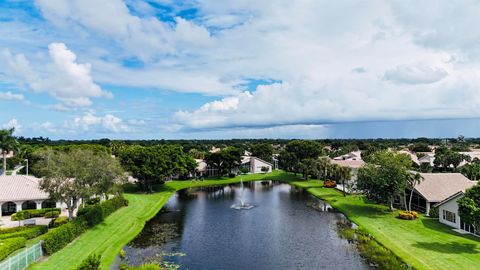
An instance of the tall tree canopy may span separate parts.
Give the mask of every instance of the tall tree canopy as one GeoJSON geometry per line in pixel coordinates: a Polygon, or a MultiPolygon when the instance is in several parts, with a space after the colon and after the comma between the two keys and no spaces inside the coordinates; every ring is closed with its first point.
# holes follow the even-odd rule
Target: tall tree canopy
{"type": "Polygon", "coordinates": [[[232,172],[233,168],[240,165],[242,156],[242,150],[236,147],[231,146],[224,149],[218,152],[208,154],[205,159],[206,163],[211,166],[217,169],[221,175],[227,174],[232,172]]]}
{"type": "Polygon", "coordinates": [[[312,160],[316,160],[324,152],[321,144],[317,142],[308,140],[295,140],[286,144],[285,150],[280,153],[279,161],[281,166],[288,171],[292,171],[296,173],[301,172],[306,180],[306,178],[309,172],[309,168],[303,164],[312,163],[311,159],[312,160]]]}
{"type": "Polygon", "coordinates": [[[391,151],[382,150],[374,153],[370,156],[370,163],[358,170],[357,189],[358,189],[366,193],[369,198],[382,203],[390,203],[390,206],[393,210],[393,202],[395,198],[404,194],[407,184],[410,179],[410,172],[411,160],[409,156],[405,154],[401,154],[391,151]]]}
{"type": "Polygon", "coordinates": [[[133,177],[137,178],[142,188],[146,191],[152,191],[154,183],[161,183],[171,176],[182,176],[194,171],[196,164],[195,160],[188,154],[184,152],[181,146],[177,145],[167,145],[147,146],[149,147],[135,145],[135,146],[126,147],[119,152],[118,156],[124,169],[132,173],[133,177]]]}
{"type": "Polygon", "coordinates": [[[88,150],[82,150],[78,149],[67,152],[46,148],[36,152],[37,160],[35,164],[35,170],[42,179],[40,182],[40,188],[49,194],[52,199],[64,202],[67,206],[70,218],[73,218],[73,213],[77,206],[79,199],[86,198],[96,195],[114,193],[119,190],[117,189],[124,181],[124,173],[118,162],[108,154],[100,152],[96,153],[88,150]]]}
{"type": "Polygon", "coordinates": [[[470,156],[462,154],[445,147],[438,147],[435,152],[435,156],[434,165],[438,168],[442,169],[443,170],[448,170],[452,166],[454,170],[455,169],[460,165],[462,161],[469,161],[471,160],[470,156]]]}
{"type": "Polygon", "coordinates": [[[463,222],[473,225],[476,231],[480,231],[480,184],[478,184],[473,187],[467,190],[464,197],[458,200],[459,215],[463,222]]]}
{"type": "Polygon", "coordinates": [[[258,144],[253,144],[250,149],[252,156],[257,157],[263,160],[268,162],[272,162],[273,148],[273,146],[269,143],[260,143],[258,144]]]}
{"type": "Polygon", "coordinates": [[[4,129],[0,130],[0,148],[3,160],[3,173],[5,176],[7,167],[6,166],[6,158],[7,154],[11,151],[15,151],[18,149],[19,145],[18,141],[17,141],[13,135],[13,134],[15,130],[16,129],[13,128],[9,129],[4,129]]]}

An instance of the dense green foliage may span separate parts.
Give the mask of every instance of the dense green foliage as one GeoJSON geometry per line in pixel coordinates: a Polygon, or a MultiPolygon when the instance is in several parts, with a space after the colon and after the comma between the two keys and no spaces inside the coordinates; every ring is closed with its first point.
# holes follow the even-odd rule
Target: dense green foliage
{"type": "Polygon", "coordinates": [[[97,204],[91,205],[87,205],[79,209],[77,213],[77,218],[82,219],[85,221],[88,227],[92,227],[102,222],[103,222],[104,218],[108,216],[115,211],[120,208],[128,205],[128,201],[121,195],[117,195],[111,199],[105,201],[97,204]]]}
{"type": "Polygon", "coordinates": [[[310,172],[309,169],[313,163],[318,157],[324,153],[322,145],[317,142],[308,140],[295,140],[286,144],[285,150],[280,153],[279,160],[280,166],[286,170],[297,173],[301,172],[306,180],[310,172]]]}
{"type": "Polygon", "coordinates": [[[232,174],[232,170],[241,163],[242,154],[243,154],[241,149],[231,146],[233,147],[228,147],[218,152],[208,154],[205,159],[205,162],[209,165],[218,170],[219,177],[227,174],[232,174]]]}
{"type": "Polygon", "coordinates": [[[459,168],[459,171],[468,178],[475,181],[478,180],[480,180],[480,161],[478,158],[474,158],[471,163],[463,165],[463,166],[459,168]]]}
{"type": "Polygon", "coordinates": [[[463,222],[473,225],[476,231],[480,231],[480,183],[471,188],[466,191],[464,197],[458,200],[459,214],[460,217],[463,222]]]}
{"type": "Polygon", "coordinates": [[[7,228],[7,230],[0,230],[0,240],[3,239],[22,237],[26,239],[31,239],[46,233],[48,229],[47,226],[39,225],[35,225],[37,226],[29,226],[15,227],[19,229],[10,232],[7,228]],[[7,232],[9,233],[4,233],[7,232]]]}
{"type": "Polygon", "coordinates": [[[91,254],[83,261],[77,269],[78,270],[98,270],[100,269],[101,257],[100,255],[95,254],[91,254]]]}
{"type": "Polygon", "coordinates": [[[55,228],[60,226],[69,222],[71,220],[67,217],[57,217],[59,218],[52,219],[49,224],[49,228],[55,228]]]}
{"type": "Polygon", "coordinates": [[[470,156],[461,154],[449,148],[445,147],[440,147],[436,149],[435,154],[435,158],[434,163],[436,167],[441,169],[445,171],[451,169],[449,168],[453,167],[453,170],[457,168],[463,160],[464,161],[470,161],[470,156]]]}
{"type": "Polygon", "coordinates": [[[250,151],[252,154],[252,156],[257,157],[263,160],[268,162],[272,162],[272,156],[274,152],[273,146],[271,144],[267,143],[257,143],[259,144],[255,144],[251,145],[250,150],[250,151]]]}
{"type": "Polygon", "coordinates": [[[50,255],[60,250],[67,245],[86,230],[87,228],[86,224],[81,220],[75,220],[77,221],[70,222],[53,229],[46,233],[43,241],[42,246],[46,254],[50,255]]]}
{"type": "Polygon", "coordinates": [[[77,149],[67,152],[49,149],[45,149],[35,153],[38,159],[35,165],[38,176],[43,177],[40,183],[40,188],[49,194],[52,199],[58,201],[62,201],[66,203],[70,218],[73,218],[73,212],[76,208],[80,198],[88,198],[96,194],[104,194],[107,198],[108,194],[117,193],[119,186],[125,182],[125,178],[124,173],[117,160],[113,158],[108,154],[103,152],[95,152],[88,150],[83,150],[77,149]]]}
{"type": "Polygon", "coordinates": [[[120,151],[118,155],[121,163],[125,170],[131,172],[133,176],[139,180],[139,183],[145,191],[153,191],[153,185],[157,183],[162,183],[168,178],[177,175],[184,176],[194,171],[196,164],[195,160],[188,154],[184,152],[181,146],[175,145],[161,145],[146,147],[137,145],[135,146],[126,147],[120,151]]]}
{"type": "Polygon", "coordinates": [[[23,210],[11,215],[11,220],[15,221],[20,219],[17,219],[17,216],[21,214],[22,218],[21,220],[26,219],[37,217],[43,217],[47,214],[54,212],[59,214],[60,213],[60,209],[58,208],[42,208],[44,209],[39,209],[23,210]]]}
{"type": "Polygon", "coordinates": [[[0,261],[1,261],[7,257],[12,253],[17,250],[23,247],[25,247],[26,241],[27,240],[23,237],[18,237],[14,238],[10,238],[2,240],[0,240],[0,261]]]}
{"type": "Polygon", "coordinates": [[[379,151],[371,155],[371,163],[359,169],[358,174],[357,189],[362,191],[366,194],[368,198],[381,203],[389,203],[392,209],[394,199],[404,194],[407,184],[410,179],[411,175],[409,171],[411,164],[411,160],[407,155],[398,153],[391,151],[379,151]]]}

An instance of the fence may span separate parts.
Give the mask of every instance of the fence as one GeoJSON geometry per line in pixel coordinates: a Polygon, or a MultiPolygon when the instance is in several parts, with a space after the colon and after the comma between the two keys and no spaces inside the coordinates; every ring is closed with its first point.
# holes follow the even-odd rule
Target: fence
{"type": "Polygon", "coordinates": [[[9,257],[0,263],[0,270],[22,270],[27,268],[31,264],[41,258],[43,254],[42,249],[41,242],[40,242],[16,254],[9,257]]]}

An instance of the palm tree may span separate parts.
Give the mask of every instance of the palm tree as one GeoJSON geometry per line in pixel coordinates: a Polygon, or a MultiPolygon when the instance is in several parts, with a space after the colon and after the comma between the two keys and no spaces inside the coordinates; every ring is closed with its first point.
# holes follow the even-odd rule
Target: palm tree
{"type": "Polygon", "coordinates": [[[18,142],[13,136],[13,134],[15,130],[15,128],[10,128],[12,129],[6,129],[0,130],[0,146],[1,152],[3,159],[3,175],[6,175],[6,158],[7,154],[11,151],[16,151],[18,148],[18,142]]]}
{"type": "Polygon", "coordinates": [[[341,178],[343,190],[343,195],[346,196],[346,180],[350,179],[351,177],[351,169],[348,167],[340,167],[338,171],[339,175],[340,180],[341,178]]]}
{"type": "Polygon", "coordinates": [[[412,210],[411,208],[413,193],[416,185],[420,183],[423,179],[423,177],[418,173],[416,173],[414,174],[411,173],[407,175],[407,184],[410,188],[411,190],[409,200],[408,210],[410,211],[412,210]]]}

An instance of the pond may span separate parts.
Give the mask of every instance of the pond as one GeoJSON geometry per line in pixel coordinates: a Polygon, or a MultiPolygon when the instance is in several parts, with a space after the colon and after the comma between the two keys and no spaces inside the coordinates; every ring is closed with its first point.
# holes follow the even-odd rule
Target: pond
{"type": "Polygon", "coordinates": [[[214,187],[182,191],[175,194],[156,217],[147,223],[144,229],[124,250],[126,255],[124,262],[135,265],[161,258],[165,261],[179,264],[182,269],[234,270],[239,269],[363,269],[369,268],[359,255],[355,247],[337,236],[337,222],[344,219],[342,214],[333,212],[326,204],[310,195],[301,189],[295,189],[291,185],[269,181],[245,183],[244,190],[238,184],[222,187],[214,187]],[[255,207],[248,210],[231,209],[232,205],[239,203],[241,198],[255,207]]]}

